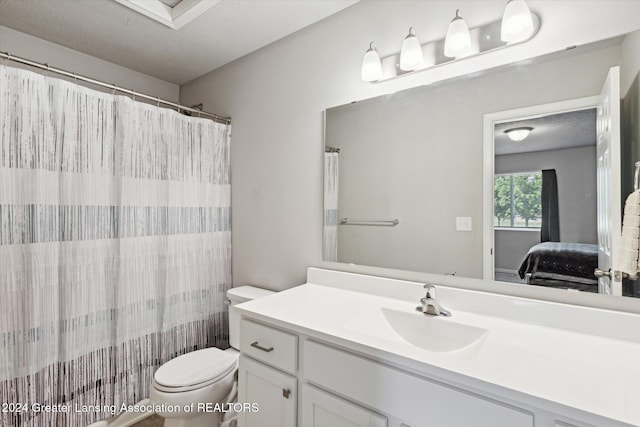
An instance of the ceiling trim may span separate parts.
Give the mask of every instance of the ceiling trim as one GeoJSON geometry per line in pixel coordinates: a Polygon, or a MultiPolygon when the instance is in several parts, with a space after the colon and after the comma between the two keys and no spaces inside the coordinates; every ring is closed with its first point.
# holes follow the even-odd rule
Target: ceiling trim
{"type": "Polygon", "coordinates": [[[190,22],[220,2],[220,0],[181,0],[175,7],[171,7],[158,0],[113,0],[127,7],[170,28],[177,30],[190,22]]]}

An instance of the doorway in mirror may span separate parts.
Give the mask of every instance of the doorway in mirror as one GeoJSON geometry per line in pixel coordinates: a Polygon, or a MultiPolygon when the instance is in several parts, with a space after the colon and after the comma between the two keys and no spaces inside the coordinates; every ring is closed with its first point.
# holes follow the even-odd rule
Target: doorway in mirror
{"type": "Polygon", "coordinates": [[[621,280],[622,274],[615,274],[619,256],[621,225],[621,191],[619,69],[615,67],[610,71],[600,96],[577,99],[485,115],[485,155],[485,178],[485,201],[485,241],[489,247],[485,252],[485,278],[516,283],[613,295],[637,296],[634,283],[621,280]]]}

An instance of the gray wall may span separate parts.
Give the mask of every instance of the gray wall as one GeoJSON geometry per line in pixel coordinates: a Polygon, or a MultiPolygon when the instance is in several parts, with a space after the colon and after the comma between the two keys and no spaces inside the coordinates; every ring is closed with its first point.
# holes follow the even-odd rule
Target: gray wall
{"type": "MultiPolygon", "coordinates": [[[[179,101],[179,86],[103,60],[50,42],[0,25],[0,51],[5,52],[41,63],[47,63],[53,67],[59,68],[82,75],[115,84],[119,86],[175,102],[179,101]]],[[[23,68],[38,72],[34,67],[22,66],[23,68]]],[[[8,61],[6,65],[19,66],[15,63],[8,61]]],[[[105,90],[101,88],[94,87],[94,89],[105,90]]],[[[55,78],[62,78],[58,74],[55,78]]]]}
{"type": "MultiPolygon", "coordinates": [[[[364,1],[181,87],[181,101],[186,104],[203,101],[205,109],[233,117],[232,157],[233,239],[233,263],[234,285],[255,284],[275,290],[285,289],[305,281],[307,266],[336,266],[322,261],[322,170],[323,130],[322,111],[326,108],[477,71],[629,32],[640,28],[640,1],[598,1],[581,3],[580,19],[566,19],[575,16],[575,1],[531,1],[527,4],[541,16],[543,24],[539,34],[530,43],[380,84],[368,84],[360,80],[360,67],[364,50],[374,39],[382,56],[397,53],[408,25],[415,25],[422,42],[442,38],[456,7],[461,8],[470,27],[501,18],[505,1],[461,0],[454,5],[449,1],[364,1]]],[[[573,66],[549,65],[547,74],[533,81],[515,71],[504,84],[514,85],[517,75],[533,86],[515,91],[517,98],[507,102],[502,99],[506,91],[491,94],[483,109],[484,113],[599,94],[609,64],[617,63],[618,53],[615,49],[603,53],[606,65],[596,65],[576,57],[573,66]]],[[[474,218],[474,232],[467,234],[465,243],[480,251],[482,118],[478,117],[471,122],[457,125],[454,131],[473,135],[449,162],[467,173],[463,180],[473,194],[459,198],[467,201],[464,207],[474,218]]],[[[481,104],[486,93],[480,89],[460,94],[459,99],[481,104]]],[[[470,269],[479,276],[480,261],[475,261],[470,269]]],[[[446,107],[454,112],[460,105],[446,107]]]]}
{"type": "Polygon", "coordinates": [[[622,44],[622,51],[623,57],[621,73],[621,94],[623,98],[630,91],[630,87],[640,71],[640,32],[635,32],[626,36],[622,44]]]}
{"type": "Polygon", "coordinates": [[[464,93],[481,86],[489,89],[495,85],[495,77],[484,77],[467,81],[415,88],[386,97],[377,98],[328,110],[326,120],[326,144],[340,148],[339,217],[385,219],[400,218],[400,225],[392,227],[340,226],[338,236],[338,261],[416,271],[439,272],[455,271],[460,275],[473,277],[480,270],[481,230],[480,211],[474,207],[481,206],[481,189],[476,182],[467,182],[470,173],[481,173],[482,163],[478,153],[476,158],[465,158],[464,153],[470,144],[469,137],[480,143],[481,130],[475,139],[463,124],[481,121],[484,106],[477,102],[465,102],[464,93]],[[474,232],[455,232],[455,216],[474,216],[474,232]],[[459,109],[458,114],[449,114],[454,109],[459,109]]]}
{"type": "Polygon", "coordinates": [[[496,230],[494,243],[495,259],[495,268],[512,272],[517,271],[524,257],[527,253],[529,249],[540,242],[540,232],[531,230],[524,231],[512,230],[496,230]]]}
{"type": "Polygon", "coordinates": [[[640,160],[640,31],[626,37],[622,44],[623,60],[621,74],[621,95],[623,99],[621,112],[622,118],[622,127],[621,138],[623,142],[622,147],[622,174],[623,204],[625,197],[633,191],[634,167],[635,162],[640,160]]]}
{"type": "MultiPolygon", "coordinates": [[[[496,156],[495,161],[495,173],[507,173],[526,172],[545,169],[555,169],[557,174],[561,241],[577,243],[597,243],[596,180],[596,146],[496,156]]],[[[516,270],[524,256],[532,245],[540,242],[540,232],[527,231],[495,230],[495,267],[503,269],[516,270]]]]}
{"type": "MultiPolygon", "coordinates": [[[[627,195],[633,191],[634,169],[634,163],[640,159],[640,31],[626,37],[622,45],[622,50],[624,55],[621,74],[621,93],[623,98],[621,111],[622,119],[622,127],[621,138],[623,142],[622,147],[622,174],[623,204],[627,195]]],[[[634,285],[636,295],[640,295],[640,279],[637,279],[634,285]]]]}

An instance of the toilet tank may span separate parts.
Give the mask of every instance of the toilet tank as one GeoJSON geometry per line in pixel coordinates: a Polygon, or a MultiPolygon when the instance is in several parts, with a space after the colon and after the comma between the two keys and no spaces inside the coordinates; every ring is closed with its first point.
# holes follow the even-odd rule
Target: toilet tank
{"type": "Polygon", "coordinates": [[[227,291],[227,302],[229,305],[229,341],[232,348],[239,349],[239,341],[240,313],[233,306],[237,304],[273,294],[273,291],[263,289],[252,286],[242,286],[238,287],[232,288],[227,291]]]}

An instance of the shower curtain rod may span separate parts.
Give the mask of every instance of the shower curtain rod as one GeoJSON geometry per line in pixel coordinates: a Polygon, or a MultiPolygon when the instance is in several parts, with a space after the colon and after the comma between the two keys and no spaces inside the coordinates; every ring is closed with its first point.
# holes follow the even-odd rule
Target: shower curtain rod
{"type": "Polygon", "coordinates": [[[219,123],[227,124],[231,124],[231,117],[226,117],[215,114],[202,111],[195,108],[188,107],[169,101],[124,88],[108,83],[53,67],[45,63],[42,64],[31,60],[9,54],[8,52],[0,52],[0,58],[30,66],[69,77],[78,80],[82,81],[123,93],[153,101],[159,104],[167,105],[177,109],[179,111],[187,111],[192,113],[196,113],[201,117],[207,117],[219,123]]]}

